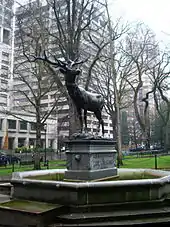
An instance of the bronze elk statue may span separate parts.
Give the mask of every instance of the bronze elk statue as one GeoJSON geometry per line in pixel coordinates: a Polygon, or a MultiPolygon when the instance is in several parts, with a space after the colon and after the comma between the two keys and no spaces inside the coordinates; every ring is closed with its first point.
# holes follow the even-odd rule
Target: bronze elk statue
{"type": "Polygon", "coordinates": [[[90,92],[79,86],[76,82],[76,78],[80,75],[81,71],[80,69],[75,68],[75,66],[80,64],[84,62],[82,61],[71,61],[70,59],[68,63],[67,63],[55,58],[55,62],[50,61],[44,52],[44,54],[45,58],[37,58],[43,60],[56,67],[59,67],[60,72],[64,75],[65,83],[67,90],[69,95],[73,101],[76,107],[81,127],[81,134],[83,131],[83,121],[82,112],[84,109],[84,124],[85,126],[84,131],[87,132],[87,111],[93,112],[96,117],[97,118],[99,123],[98,126],[98,133],[100,130],[100,124],[102,127],[102,136],[104,136],[104,122],[102,118],[102,110],[104,106],[104,100],[102,95],[100,94],[90,92]]]}

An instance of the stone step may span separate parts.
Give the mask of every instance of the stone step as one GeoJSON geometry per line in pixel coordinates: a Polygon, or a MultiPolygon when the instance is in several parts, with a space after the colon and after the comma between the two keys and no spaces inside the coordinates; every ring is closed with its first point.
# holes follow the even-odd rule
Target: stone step
{"type": "Polygon", "coordinates": [[[141,209],[156,208],[158,208],[170,205],[170,200],[168,199],[159,199],[161,200],[143,201],[132,202],[116,203],[98,204],[92,204],[75,206],[71,206],[70,208],[70,212],[75,213],[80,213],[99,212],[105,210],[103,211],[126,210],[136,210],[140,208],[141,209]]]}
{"type": "Polygon", "coordinates": [[[1,194],[10,195],[12,186],[10,183],[0,183],[0,192],[1,194]]]}
{"type": "Polygon", "coordinates": [[[158,218],[163,221],[165,217],[169,222],[170,220],[170,206],[165,206],[167,207],[160,208],[156,208],[140,210],[127,210],[107,212],[79,213],[73,213],[62,215],[58,217],[57,216],[57,221],[61,223],[70,224],[85,224],[91,223],[89,224],[96,223],[103,223],[107,222],[116,223],[123,222],[123,221],[127,222],[129,221],[130,223],[141,220],[145,220],[145,222],[152,220],[150,219],[157,221],[158,218]]]}
{"type": "Polygon", "coordinates": [[[160,217],[162,218],[156,217],[158,218],[151,218],[136,220],[127,220],[111,221],[107,221],[103,222],[99,221],[100,222],[81,223],[77,224],[73,223],[57,223],[53,225],[49,226],[52,227],[56,227],[60,226],[65,227],[75,227],[79,226],[79,227],[98,226],[103,227],[112,226],[116,227],[115,226],[121,227],[128,226],[139,227],[143,226],[143,227],[147,226],[151,227],[153,226],[155,227],[156,224],[160,224],[162,226],[169,226],[170,224],[170,217],[160,217]]]}

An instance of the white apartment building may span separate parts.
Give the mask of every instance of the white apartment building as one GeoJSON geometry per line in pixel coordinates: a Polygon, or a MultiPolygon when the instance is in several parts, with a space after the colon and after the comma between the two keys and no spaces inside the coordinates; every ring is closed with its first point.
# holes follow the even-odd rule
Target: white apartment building
{"type": "Polygon", "coordinates": [[[13,14],[14,0],[0,0],[0,148],[4,147],[3,146],[4,141],[6,133],[5,127],[4,125],[7,118],[3,113],[6,111],[9,105],[9,94],[8,90],[12,75],[11,73],[12,67],[11,68],[12,61],[11,63],[12,55],[12,43],[13,23],[13,14]]]}
{"type": "MultiPolygon", "coordinates": [[[[13,53],[13,20],[14,4],[14,0],[0,0],[0,149],[13,149],[19,146],[26,146],[35,145],[35,139],[36,135],[34,126],[35,118],[33,115],[23,112],[12,112],[12,115],[6,115],[7,111],[11,110],[12,104],[13,99],[11,99],[11,94],[10,90],[13,79],[12,71],[13,69],[12,55],[13,53]],[[5,142],[6,138],[8,141],[6,146],[5,142]]],[[[57,128],[56,126],[57,124],[55,119],[48,119],[46,123],[46,131],[42,130],[42,146],[50,147],[57,150],[56,133],[57,128]]]]}
{"type": "Polygon", "coordinates": [[[8,90],[9,83],[11,78],[11,62],[12,46],[13,16],[13,10],[14,0],[1,0],[0,3],[0,111],[3,111],[7,109],[9,97],[8,90]]]}

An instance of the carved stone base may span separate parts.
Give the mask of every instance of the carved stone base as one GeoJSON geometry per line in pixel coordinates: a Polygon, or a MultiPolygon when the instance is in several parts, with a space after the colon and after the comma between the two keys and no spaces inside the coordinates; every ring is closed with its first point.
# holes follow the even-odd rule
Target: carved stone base
{"type": "Polygon", "coordinates": [[[78,140],[76,139],[81,140],[99,140],[103,139],[103,137],[97,134],[95,136],[94,134],[87,132],[89,133],[84,132],[80,133],[82,132],[79,132],[75,133],[70,136],[70,140],[78,140]]]}
{"type": "Polygon", "coordinates": [[[116,157],[115,142],[111,140],[106,139],[94,140],[81,140],[75,139],[77,140],[72,140],[68,141],[68,145],[69,149],[66,153],[67,157],[67,170],[65,173],[65,179],[72,180],[93,180],[105,178],[115,176],[117,175],[116,161],[116,157]]]}

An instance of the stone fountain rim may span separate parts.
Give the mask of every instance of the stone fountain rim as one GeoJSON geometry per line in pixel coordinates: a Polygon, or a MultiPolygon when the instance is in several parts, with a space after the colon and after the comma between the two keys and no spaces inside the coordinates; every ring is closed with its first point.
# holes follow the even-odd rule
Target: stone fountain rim
{"type": "Polygon", "coordinates": [[[151,173],[149,174],[160,176],[160,178],[154,179],[150,179],[124,180],[116,181],[86,182],[70,182],[56,181],[42,180],[30,179],[26,179],[26,177],[33,176],[48,174],[55,173],[63,173],[67,170],[65,169],[45,170],[35,171],[17,172],[13,173],[11,183],[20,183],[28,185],[37,184],[40,186],[47,186],[49,185],[58,188],[74,188],[78,189],[85,188],[99,188],[114,187],[118,187],[122,186],[123,187],[132,186],[136,186],[159,185],[163,185],[166,183],[170,182],[170,171],[159,170],[147,169],[129,169],[121,168],[123,169],[118,169],[118,173],[121,172],[131,173],[136,172],[142,172],[151,173]]]}

